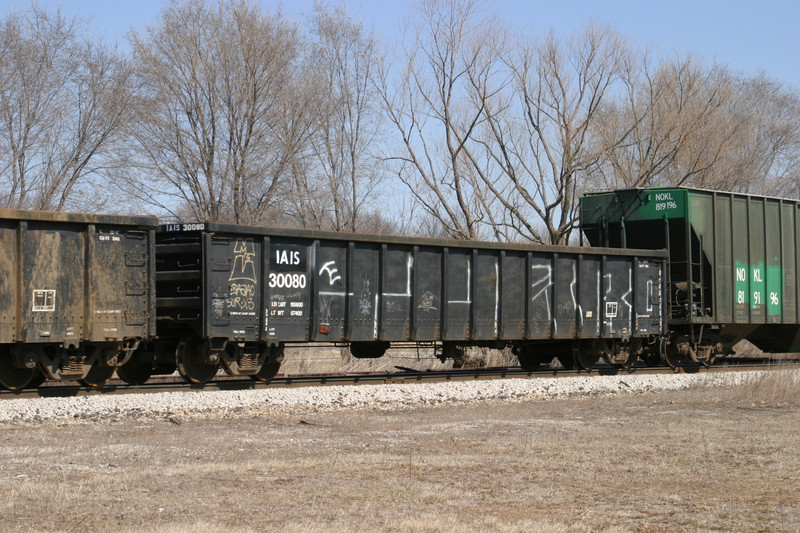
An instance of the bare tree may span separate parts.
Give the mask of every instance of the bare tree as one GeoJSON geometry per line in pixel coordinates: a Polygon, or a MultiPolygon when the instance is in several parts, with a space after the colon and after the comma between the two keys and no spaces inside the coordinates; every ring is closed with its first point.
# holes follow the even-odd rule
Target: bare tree
{"type": "Polygon", "coordinates": [[[663,60],[653,65],[649,54],[645,53],[627,65],[624,76],[626,90],[624,96],[607,103],[604,110],[606,120],[596,122],[594,132],[598,139],[625,138],[625,142],[608,152],[603,169],[603,182],[606,187],[639,187],[654,185],[709,184],[703,179],[709,176],[708,171],[721,161],[731,144],[732,138],[741,125],[724,114],[732,97],[730,76],[724,67],[716,66],[708,68],[691,55],[673,60],[663,60]]]}
{"type": "Polygon", "coordinates": [[[158,24],[148,29],[146,36],[132,35],[139,79],[138,119],[129,130],[138,148],[137,169],[150,178],[133,189],[146,194],[148,202],[169,209],[175,216],[187,213],[194,217],[238,223],[257,223],[276,210],[296,151],[308,140],[310,105],[293,90],[299,53],[298,28],[279,14],[264,13],[257,5],[244,0],[231,3],[220,1],[211,5],[202,0],[174,1],[163,11],[158,24]]]}
{"type": "Polygon", "coordinates": [[[603,106],[617,94],[628,46],[612,30],[590,25],[570,39],[561,40],[552,33],[542,40],[513,41],[500,21],[483,14],[480,3],[469,0],[427,1],[422,4],[421,20],[427,25],[416,25],[413,44],[407,49],[404,75],[397,84],[383,77],[381,92],[390,117],[401,137],[404,154],[396,156],[397,172],[426,212],[441,222],[451,236],[462,238],[489,237],[499,240],[521,240],[566,244],[576,223],[577,197],[599,166],[607,151],[623,142],[624,135],[602,140],[592,137],[593,124],[604,119],[603,106]]]}
{"type": "Polygon", "coordinates": [[[110,161],[108,154],[128,114],[130,95],[130,69],[114,50],[80,36],[88,24],[64,17],[59,11],[49,12],[34,4],[28,12],[11,12],[0,26],[0,201],[4,207],[62,210],[66,208],[87,211],[99,210],[109,198],[111,188],[106,186],[110,161]]]}
{"type": "Polygon", "coordinates": [[[577,221],[577,200],[608,151],[623,143],[624,134],[600,140],[591,135],[595,124],[604,119],[602,111],[605,102],[614,98],[627,48],[623,40],[610,29],[590,25],[568,40],[561,40],[551,33],[540,42],[532,41],[514,49],[505,58],[510,81],[508,90],[485,84],[474,84],[485,107],[486,122],[480,136],[489,164],[474,159],[475,167],[484,185],[503,208],[494,223],[504,226],[510,239],[519,238],[542,243],[567,244],[577,221]]]}
{"type": "Polygon", "coordinates": [[[314,104],[317,111],[315,128],[303,161],[294,169],[295,190],[293,195],[297,216],[304,226],[353,232],[361,230],[361,219],[380,182],[381,174],[377,159],[370,151],[380,128],[380,116],[372,78],[378,59],[378,46],[375,38],[349,17],[343,5],[331,8],[316,4],[310,20],[308,54],[305,63],[306,80],[314,86],[314,104]]]}
{"type": "Polygon", "coordinates": [[[735,95],[725,114],[739,125],[723,164],[714,169],[714,181],[724,188],[756,193],[800,197],[800,91],[785,86],[762,75],[751,77],[739,77],[735,80],[733,88],[735,95]],[[747,179],[730,180],[728,176],[743,176],[747,179]]]}
{"type": "Polygon", "coordinates": [[[439,222],[450,237],[472,239],[479,237],[491,209],[490,198],[483,195],[484,188],[477,181],[469,152],[475,146],[477,130],[485,119],[482,103],[474,98],[472,79],[488,75],[496,61],[500,39],[496,22],[482,12],[482,4],[474,0],[425,0],[419,6],[418,16],[410,30],[410,41],[404,49],[398,77],[389,76],[389,69],[384,70],[378,80],[379,91],[390,122],[399,134],[400,146],[389,159],[395,164],[394,170],[426,214],[439,222]]]}
{"type": "Polygon", "coordinates": [[[594,133],[600,139],[627,135],[626,141],[610,152],[602,165],[602,179],[597,182],[602,187],[687,186],[753,192],[788,193],[786,187],[797,174],[799,130],[797,92],[789,91],[763,77],[746,78],[732,74],[723,65],[706,66],[692,56],[660,61],[654,65],[646,54],[625,71],[626,95],[609,103],[604,111],[607,118],[597,123],[594,133]]]}

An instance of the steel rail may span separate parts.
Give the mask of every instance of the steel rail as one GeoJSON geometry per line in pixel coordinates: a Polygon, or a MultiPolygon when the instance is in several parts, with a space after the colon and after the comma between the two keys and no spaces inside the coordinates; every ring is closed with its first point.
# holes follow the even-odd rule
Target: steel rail
{"type": "MultiPolygon", "coordinates": [[[[143,394],[169,392],[208,391],[232,391],[339,385],[378,384],[488,380],[513,378],[562,377],[626,374],[667,374],[681,372],[666,366],[658,367],[637,366],[630,369],[624,369],[611,365],[599,365],[590,371],[558,368],[546,368],[530,371],[515,367],[460,369],[437,371],[419,371],[400,368],[398,372],[331,374],[315,374],[280,376],[267,383],[253,380],[223,376],[202,385],[186,383],[178,378],[159,379],[140,385],[129,385],[117,379],[110,380],[102,389],[94,389],[75,382],[45,384],[36,389],[26,389],[22,391],[0,390],[0,400],[45,397],[72,397],[123,394],[143,394]]],[[[772,360],[760,358],[756,359],[730,359],[709,367],[700,367],[691,370],[705,372],[761,370],[800,366],[800,360],[772,360]]]]}

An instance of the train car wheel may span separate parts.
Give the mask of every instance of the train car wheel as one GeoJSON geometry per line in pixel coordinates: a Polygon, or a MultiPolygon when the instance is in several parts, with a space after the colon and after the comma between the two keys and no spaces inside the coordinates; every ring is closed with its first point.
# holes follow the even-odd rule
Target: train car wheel
{"type": "Polygon", "coordinates": [[[597,363],[600,357],[600,353],[592,340],[587,342],[576,342],[573,348],[573,352],[574,368],[581,370],[591,370],[597,363]]]}
{"type": "Polygon", "coordinates": [[[662,358],[660,353],[654,352],[650,352],[642,357],[644,361],[648,366],[653,367],[658,366],[662,364],[662,358]]]}
{"type": "Polygon", "coordinates": [[[663,354],[663,359],[665,363],[669,366],[674,369],[678,369],[683,365],[684,357],[678,350],[675,342],[667,342],[662,350],[663,354]]]}
{"type": "Polygon", "coordinates": [[[254,380],[261,381],[267,383],[271,381],[279,371],[283,358],[284,347],[281,346],[267,348],[268,354],[264,363],[259,371],[250,377],[254,380]]]}
{"type": "Polygon", "coordinates": [[[85,386],[96,389],[101,389],[112,377],[115,370],[115,366],[109,366],[98,361],[92,365],[88,373],[80,382],[85,386]]]}
{"type": "Polygon", "coordinates": [[[118,377],[128,384],[133,385],[143,385],[152,375],[154,370],[152,364],[143,361],[134,354],[130,360],[125,364],[117,368],[117,373],[118,377]]]}
{"type": "Polygon", "coordinates": [[[33,378],[37,372],[37,368],[26,368],[28,367],[19,368],[13,364],[13,358],[11,353],[7,350],[2,350],[3,353],[0,353],[0,385],[9,390],[21,390],[27,386],[33,378]]]}
{"type": "Polygon", "coordinates": [[[265,362],[257,373],[250,376],[253,380],[260,381],[265,383],[269,383],[277,374],[280,368],[280,363],[276,362],[265,362]]]}
{"type": "Polygon", "coordinates": [[[46,377],[43,372],[37,369],[33,377],[30,381],[26,386],[26,388],[33,389],[37,389],[46,381],[46,377]]]}
{"type": "Polygon", "coordinates": [[[180,341],[176,350],[176,360],[178,372],[187,383],[203,384],[211,380],[216,374],[218,370],[218,360],[212,362],[205,343],[195,336],[189,336],[184,338],[180,341]]]}

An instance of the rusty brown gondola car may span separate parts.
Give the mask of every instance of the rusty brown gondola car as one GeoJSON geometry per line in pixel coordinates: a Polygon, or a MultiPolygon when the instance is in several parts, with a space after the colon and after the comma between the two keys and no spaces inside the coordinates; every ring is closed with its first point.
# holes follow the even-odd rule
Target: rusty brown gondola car
{"type": "Polygon", "coordinates": [[[155,287],[154,283],[156,218],[9,210],[0,210],[0,385],[15,390],[39,383],[44,379],[63,380],[80,380],[91,386],[101,386],[110,378],[116,368],[126,362],[142,341],[155,336],[155,287]]]}

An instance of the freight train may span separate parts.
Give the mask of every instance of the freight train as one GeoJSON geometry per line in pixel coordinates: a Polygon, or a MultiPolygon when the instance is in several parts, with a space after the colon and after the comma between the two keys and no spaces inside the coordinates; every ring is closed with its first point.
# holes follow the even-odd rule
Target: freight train
{"type": "Polygon", "coordinates": [[[628,368],[638,359],[688,368],[711,363],[717,355],[730,353],[736,342],[746,338],[765,351],[800,352],[800,337],[796,267],[800,258],[800,201],[683,188],[622,190],[585,195],[580,202],[582,236],[592,246],[548,246],[362,235],[230,225],[211,222],[158,225],[156,218],[0,210],[0,385],[13,391],[40,384],[44,380],[78,380],[91,387],[102,387],[114,373],[129,384],[145,383],[152,375],[178,372],[186,381],[201,384],[213,379],[220,370],[268,382],[278,372],[286,346],[318,343],[347,345],[354,358],[380,358],[391,346],[431,346],[441,358],[461,359],[466,347],[510,348],[529,371],[557,357],[565,367],[590,369],[601,359],[628,368]]]}

